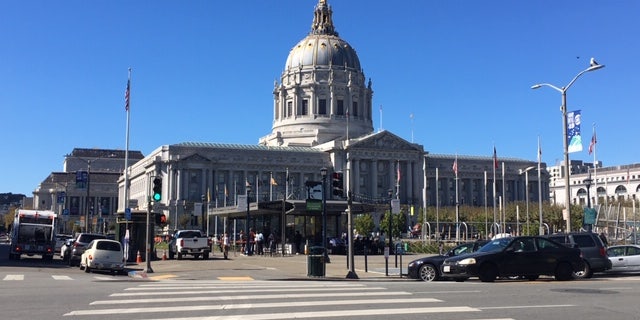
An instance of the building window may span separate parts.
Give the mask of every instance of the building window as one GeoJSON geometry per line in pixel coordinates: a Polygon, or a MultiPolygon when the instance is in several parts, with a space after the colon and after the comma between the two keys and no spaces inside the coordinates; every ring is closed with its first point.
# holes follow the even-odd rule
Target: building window
{"type": "Polygon", "coordinates": [[[341,116],[345,114],[344,111],[344,101],[342,100],[337,100],[337,106],[336,115],[341,115],[341,116]]]}
{"type": "Polygon", "coordinates": [[[308,113],[308,100],[306,99],[305,98],[302,102],[302,104],[299,109],[297,115],[307,115],[308,113]]]}
{"type": "Polygon", "coordinates": [[[352,105],[352,115],[353,117],[357,117],[358,115],[358,106],[357,102],[354,101],[352,105]]]}
{"type": "Polygon", "coordinates": [[[318,112],[319,115],[326,115],[327,113],[326,106],[327,102],[326,99],[319,99],[318,112]]]}
{"type": "Polygon", "coordinates": [[[291,117],[292,115],[292,103],[293,102],[289,101],[287,103],[287,111],[286,115],[287,117],[291,117]]]}

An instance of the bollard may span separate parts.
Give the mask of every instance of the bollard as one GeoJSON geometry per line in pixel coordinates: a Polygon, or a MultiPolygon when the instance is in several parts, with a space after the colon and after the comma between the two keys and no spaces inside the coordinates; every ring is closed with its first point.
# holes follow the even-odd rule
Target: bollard
{"type": "Polygon", "coordinates": [[[137,252],[136,261],[136,263],[142,263],[142,260],[139,249],[137,252]]]}
{"type": "Polygon", "coordinates": [[[163,251],[162,260],[167,260],[166,249],[163,251]]]}

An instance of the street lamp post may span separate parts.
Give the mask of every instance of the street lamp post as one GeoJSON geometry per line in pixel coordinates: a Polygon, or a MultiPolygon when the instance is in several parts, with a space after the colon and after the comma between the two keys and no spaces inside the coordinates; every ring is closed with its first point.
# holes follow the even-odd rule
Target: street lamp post
{"type": "MultiPolygon", "coordinates": [[[[320,171],[322,178],[322,228],[321,232],[322,240],[322,245],[324,254],[323,265],[330,261],[329,260],[327,249],[327,242],[326,231],[327,227],[326,225],[327,221],[326,204],[326,189],[327,171],[328,171],[326,167],[322,167],[320,171]]],[[[324,266],[322,270],[326,270],[326,266],[324,266]]]]}
{"type": "Polygon", "coordinates": [[[245,255],[247,255],[248,256],[250,252],[249,247],[249,233],[250,211],[250,203],[249,196],[251,192],[251,184],[247,182],[246,185],[246,213],[245,234],[245,246],[244,244],[245,250],[245,255]]]}
{"type": "Polygon", "coordinates": [[[581,71],[565,86],[560,88],[548,83],[544,83],[536,84],[531,87],[533,89],[537,89],[543,86],[549,87],[561,93],[561,107],[563,131],[564,167],[565,192],[566,210],[566,232],[570,232],[571,228],[571,224],[570,220],[571,216],[571,204],[570,181],[570,169],[568,145],[567,111],[566,98],[566,93],[576,80],[586,72],[594,71],[604,67],[604,65],[599,65],[592,57],[590,67],[581,71]]]}
{"type": "MultiPolygon", "coordinates": [[[[590,192],[590,188],[593,181],[593,180],[591,177],[591,173],[589,172],[587,179],[584,180],[587,190],[587,208],[591,209],[590,192]]],[[[587,231],[591,232],[592,228],[592,224],[588,223],[586,226],[587,231]]]]}

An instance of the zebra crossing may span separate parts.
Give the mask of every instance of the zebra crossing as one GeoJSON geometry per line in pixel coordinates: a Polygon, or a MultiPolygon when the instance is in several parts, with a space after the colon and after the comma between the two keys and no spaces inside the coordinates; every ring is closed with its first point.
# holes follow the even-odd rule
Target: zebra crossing
{"type": "MultiPolygon", "coordinates": [[[[26,279],[24,274],[7,274],[0,280],[5,281],[25,281],[26,279]]],[[[58,281],[66,281],[79,280],[71,276],[65,275],[50,275],[50,279],[58,281]]],[[[107,281],[120,280],[120,278],[111,276],[101,276],[97,275],[92,278],[96,280],[107,281]]]]}
{"type": "Polygon", "coordinates": [[[225,320],[249,318],[253,320],[362,317],[379,317],[383,315],[387,318],[393,315],[406,315],[450,314],[465,315],[464,319],[470,319],[468,313],[480,313],[480,309],[467,306],[450,306],[444,301],[435,297],[427,297],[400,290],[392,290],[370,283],[311,281],[229,281],[213,280],[209,281],[167,280],[157,282],[141,283],[111,294],[105,299],[92,301],[85,309],[71,311],[63,315],[83,319],[99,319],[107,316],[111,319],[148,319],[201,320],[210,319],[225,320]]]}

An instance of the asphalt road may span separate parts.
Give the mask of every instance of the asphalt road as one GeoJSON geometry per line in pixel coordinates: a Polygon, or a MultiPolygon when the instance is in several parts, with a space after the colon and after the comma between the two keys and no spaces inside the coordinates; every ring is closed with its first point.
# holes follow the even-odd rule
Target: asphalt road
{"type": "MultiPolygon", "coordinates": [[[[0,309],[3,319],[269,319],[343,318],[356,319],[528,319],[639,319],[640,276],[597,276],[592,279],[561,282],[546,278],[535,281],[516,281],[500,280],[493,283],[483,283],[472,279],[462,283],[449,281],[425,283],[401,278],[397,275],[385,276],[384,257],[372,257],[367,272],[355,261],[360,280],[346,280],[345,256],[333,256],[325,278],[306,277],[306,256],[274,257],[246,257],[238,255],[231,259],[154,261],[151,265],[155,272],[144,275],[139,265],[132,265],[132,274],[115,276],[98,273],[84,273],[76,267],[70,268],[58,260],[44,262],[36,258],[25,258],[19,261],[6,260],[6,246],[0,245],[0,309]]],[[[410,260],[405,257],[404,265],[410,260]]]]}

